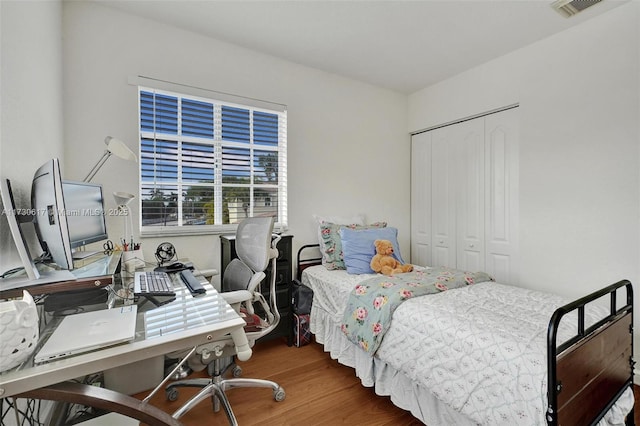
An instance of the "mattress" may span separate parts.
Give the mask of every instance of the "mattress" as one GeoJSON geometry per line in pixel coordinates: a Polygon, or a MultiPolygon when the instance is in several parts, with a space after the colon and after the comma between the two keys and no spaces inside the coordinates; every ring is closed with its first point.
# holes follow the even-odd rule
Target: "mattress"
{"type": "MultiPolygon", "coordinates": [[[[481,283],[432,295],[410,299],[395,310],[391,326],[373,358],[347,340],[339,329],[350,292],[356,285],[374,275],[351,275],[342,270],[330,271],[320,265],[308,268],[303,272],[302,282],[315,290],[309,327],[334,359],[355,369],[363,385],[374,388],[379,395],[388,395],[397,406],[411,411],[413,415],[430,426],[457,424],[514,425],[545,425],[546,393],[546,340],[548,321],[555,309],[569,301],[559,296],[491,282],[481,283]]],[[[608,412],[606,424],[620,424],[633,404],[633,396],[630,389],[618,409],[608,412]]],[[[587,325],[606,315],[606,307],[590,306],[586,311],[587,325]]],[[[575,334],[575,322],[568,319],[560,327],[560,341],[575,334]]]]}

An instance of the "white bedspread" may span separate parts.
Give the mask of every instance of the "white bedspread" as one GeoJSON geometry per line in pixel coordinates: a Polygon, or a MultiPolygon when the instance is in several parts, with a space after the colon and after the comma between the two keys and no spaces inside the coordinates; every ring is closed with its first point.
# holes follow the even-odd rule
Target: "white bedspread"
{"type": "MultiPolygon", "coordinates": [[[[546,393],[546,338],[548,322],[554,310],[568,301],[558,296],[495,283],[483,283],[409,300],[401,305],[394,314],[392,323],[374,359],[352,344],[337,331],[351,288],[371,275],[350,275],[343,271],[329,271],[320,266],[306,269],[302,281],[315,290],[310,329],[335,359],[354,368],[365,386],[375,386],[378,394],[391,395],[396,405],[409,410],[417,417],[431,426],[442,424],[523,425],[545,425],[546,393]]],[[[606,308],[590,307],[586,312],[588,324],[606,314],[606,308]]],[[[574,332],[574,321],[565,321],[559,335],[567,337],[574,332]]]]}

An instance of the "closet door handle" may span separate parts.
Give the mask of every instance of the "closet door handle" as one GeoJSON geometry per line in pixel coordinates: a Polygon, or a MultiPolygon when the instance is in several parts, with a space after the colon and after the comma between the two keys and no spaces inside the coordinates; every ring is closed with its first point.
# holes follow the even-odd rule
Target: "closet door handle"
{"type": "Polygon", "coordinates": [[[469,247],[473,248],[474,246],[474,244],[469,244],[469,247]]]}

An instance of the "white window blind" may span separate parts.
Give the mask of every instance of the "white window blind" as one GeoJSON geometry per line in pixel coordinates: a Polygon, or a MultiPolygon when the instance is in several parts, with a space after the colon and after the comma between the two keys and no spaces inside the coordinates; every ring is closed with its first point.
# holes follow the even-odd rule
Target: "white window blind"
{"type": "Polygon", "coordinates": [[[277,227],[284,228],[287,224],[287,176],[286,151],[287,111],[277,111],[139,86],[140,172],[141,227],[143,233],[193,233],[221,231],[247,217],[260,216],[275,216],[277,227]]]}

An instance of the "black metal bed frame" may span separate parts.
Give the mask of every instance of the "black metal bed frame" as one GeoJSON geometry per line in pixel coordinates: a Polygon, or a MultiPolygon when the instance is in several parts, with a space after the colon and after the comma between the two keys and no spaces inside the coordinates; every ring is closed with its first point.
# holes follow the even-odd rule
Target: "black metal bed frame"
{"type": "MultiPolygon", "coordinates": [[[[548,328],[547,354],[548,370],[548,396],[547,423],[551,426],[570,424],[596,424],[614,404],[627,388],[633,385],[633,371],[635,363],[633,359],[633,286],[628,280],[623,280],[599,290],[559,308],[552,315],[548,328]],[[585,307],[590,303],[609,295],[610,314],[585,330],[585,307]],[[557,342],[558,328],[563,317],[577,309],[578,333],[570,339],[558,346],[557,342]],[[595,353],[606,357],[605,365],[589,364],[590,359],[578,361],[578,357],[595,353]],[[623,307],[617,308],[617,289],[626,288],[626,302],[623,307]],[[559,366],[565,360],[567,365],[560,374],[559,366]],[[568,390],[563,382],[565,378],[572,383],[568,390]],[[568,416],[560,416],[563,408],[569,411],[568,416]],[[564,390],[571,392],[570,397],[561,394],[564,390]],[[580,406],[580,416],[576,412],[575,406],[580,406]],[[564,396],[563,403],[559,402],[559,396],[564,396]]],[[[627,425],[634,425],[634,409],[627,417],[627,425]]]]}

